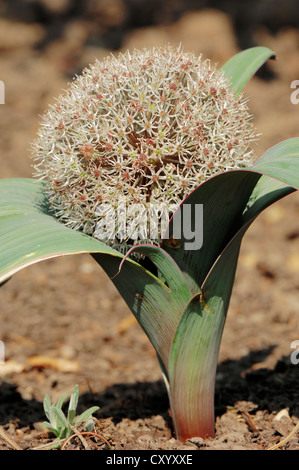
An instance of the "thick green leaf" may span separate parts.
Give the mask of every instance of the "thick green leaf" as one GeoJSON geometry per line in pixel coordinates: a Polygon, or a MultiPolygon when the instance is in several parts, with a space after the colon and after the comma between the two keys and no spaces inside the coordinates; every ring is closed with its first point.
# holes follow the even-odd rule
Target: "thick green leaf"
{"type": "MultiPolygon", "coordinates": [[[[239,227],[225,248],[215,261],[201,287],[201,294],[197,295],[191,300],[182,316],[175,335],[169,363],[169,379],[171,403],[173,417],[178,436],[182,441],[193,435],[214,435],[214,407],[213,402],[214,396],[215,376],[219,349],[234,280],[240,246],[244,235],[251,224],[259,214],[271,204],[294,191],[294,187],[298,182],[298,163],[299,150],[298,139],[293,139],[289,142],[281,143],[266,152],[266,159],[261,158],[262,162],[267,161],[262,170],[271,172],[271,176],[263,175],[255,187],[240,220],[239,227]],[[285,157],[294,170],[290,173],[288,167],[280,164],[285,157]],[[271,157],[277,165],[277,169],[273,172],[271,164],[271,157]],[[292,182],[293,186],[287,186],[285,182],[292,182]]],[[[253,170],[245,170],[246,174],[253,170]]]]}
{"type": "Polygon", "coordinates": [[[228,60],[221,68],[230,80],[232,89],[238,94],[242,91],[245,86],[250,79],[261,66],[270,58],[275,58],[275,53],[267,47],[259,46],[257,47],[253,47],[242,51],[238,53],[228,60]]]}
{"type": "MultiPolygon", "coordinates": [[[[203,238],[202,248],[198,250],[189,250],[185,248],[187,240],[184,234],[184,216],[181,217],[181,236],[175,240],[171,238],[174,231],[174,219],[171,220],[169,229],[170,239],[165,239],[161,245],[174,259],[182,271],[194,295],[200,291],[203,282],[215,261],[230,240],[241,227],[244,222],[275,201],[299,188],[299,138],[293,138],[279,143],[268,150],[258,159],[252,168],[241,170],[235,170],[220,174],[208,180],[202,184],[185,199],[180,208],[181,213],[184,214],[184,205],[191,205],[191,211],[194,220],[195,204],[203,204],[203,218],[202,222],[203,238]]],[[[193,219],[191,225],[196,226],[193,219]]]]}
{"type": "Polygon", "coordinates": [[[255,217],[262,211],[270,205],[285,196],[299,189],[299,138],[293,138],[280,142],[269,149],[260,157],[249,171],[257,171],[263,173],[254,189],[242,216],[242,220],[241,227],[248,222],[252,223],[255,217]]]}
{"type": "MultiPolygon", "coordinates": [[[[173,335],[180,316],[187,291],[180,290],[178,295],[174,296],[173,291],[158,278],[130,258],[126,259],[119,274],[119,265],[124,256],[111,248],[91,237],[74,230],[69,229],[59,222],[49,213],[43,193],[43,184],[29,179],[8,179],[0,181],[0,281],[4,282],[19,270],[33,263],[53,257],[81,253],[93,253],[96,259],[110,276],[156,349],[159,356],[164,364],[168,362],[173,335]]],[[[166,253],[164,258],[174,270],[176,265],[166,253]]],[[[178,280],[172,272],[172,279],[168,279],[170,283],[174,283],[178,280]]],[[[167,272],[166,265],[160,268],[167,272]]],[[[158,259],[158,253],[152,255],[158,259]]]]}
{"type": "Polygon", "coordinates": [[[86,410],[77,417],[75,419],[75,424],[78,425],[83,423],[94,413],[100,409],[98,406],[94,406],[86,410]]]}
{"type": "Polygon", "coordinates": [[[273,203],[295,191],[294,188],[265,175],[263,175],[259,180],[250,198],[242,216],[242,225],[254,217],[266,208],[273,203]]]}
{"type": "Polygon", "coordinates": [[[180,206],[181,216],[181,236],[173,241],[174,225],[174,217],[170,222],[169,234],[170,238],[163,241],[162,248],[172,256],[182,271],[194,295],[200,292],[202,284],[214,262],[239,227],[241,217],[256,184],[261,175],[257,173],[240,170],[220,174],[208,180],[199,186],[180,206]],[[191,212],[192,218],[192,226],[195,226],[195,204],[203,204],[203,216],[202,220],[203,244],[199,250],[186,249],[186,244],[190,241],[185,237],[184,226],[184,206],[188,205],[192,208],[191,212]]]}
{"type": "Polygon", "coordinates": [[[184,307],[183,303],[184,297],[181,298],[158,278],[141,266],[136,267],[129,259],[125,260],[119,272],[119,263],[116,258],[101,253],[99,254],[93,254],[94,259],[97,261],[111,279],[153,345],[158,355],[161,362],[164,366],[166,374],[173,337],[180,317],[184,307]]]}
{"type": "Polygon", "coordinates": [[[214,393],[216,369],[220,344],[235,274],[241,238],[238,243],[230,244],[224,255],[220,257],[217,264],[217,269],[213,269],[203,286],[201,294],[196,295],[188,305],[177,328],[170,357],[169,368],[170,402],[174,424],[178,438],[183,441],[193,436],[205,437],[214,435],[214,393]]]}
{"type": "Polygon", "coordinates": [[[0,179],[0,283],[4,282],[19,270],[36,262],[50,258],[64,255],[95,252],[104,252],[116,257],[121,261],[122,255],[104,244],[93,238],[77,231],[69,229],[48,213],[45,197],[42,192],[44,184],[28,179],[18,179],[0,179]]]}
{"type": "Polygon", "coordinates": [[[62,409],[63,404],[67,398],[69,396],[66,394],[62,396],[55,405],[58,409],[62,409]]]}
{"type": "Polygon", "coordinates": [[[255,163],[253,166],[253,170],[260,172],[265,175],[270,176],[294,188],[299,189],[299,136],[282,141],[268,149],[255,163]]]}
{"type": "MultiPolygon", "coordinates": [[[[73,432],[67,420],[67,419],[61,409],[57,408],[58,407],[53,406],[51,410],[51,414],[55,417],[56,422],[56,426],[55,427],[59,433],[58,437],[61,438],[69,437],[72,433],[73,432]]],[[[52,418],[51,421],[52,423],[52,418]]]]}
{"type": "MultiPolygon", "coordinates": [[[[178,244],[173,240],[164,240],[161,250],[156,247],[140,247],[154,263],[162,276],[163,281],[129,258],[125,259],[119,273],[119,265],[123,257],[118,253],[90,237],[68,229],[48,214],[43,205],[42,185],[37,185],[30,180],[3,180],[0,185],[0,251],[3,259],[7,263],[2,280],[28,264],[44,259],[52,255],[57,256],[79,252],[91,252],[113,281],[156,349],[163,370],[167,376],[168,364],[170,372],[171,403],[181,400],[183,387],[179,383],[199,384],[199,376],[203,377],[208,369],[214,371],[209,358],[206,367],[204,357],[215,358],[219,347],[221,334],[230,297],[239,249],[243,235],[254,218],[268,205],[294,190],[298,175],[298,139],[278,144],[267,151],[266,158],[259,159],[254,168],[224,173],[205,182],[185,200],[183,204],[203,204],[204,209],[203,228],[203,247],[199,250],[184,250],[185,241],[190,241],[182,236],[178,244]],[[179,323],[177,331],[174,336],[182,310],[182,304],[190,299],[189,288],[196,296],[189,304],[179,323]],[[18,253],[16,266],[9,263],[15,249],[18,253]],[[288,166],[282,164],[285,157],[294,170],[289,172],[288,166]],[[203,367],[195,368],[194,356],[201,362],[203,367]],[[197,334],[201,334],[202,341],[197,342],[197,334]],[[20,234],[11,229],[18,226],[20,234]],[[177,289],[183,296],[174,295],[177,289]],[[165,252],[173,256],[173,261],[165,252]],[[271,157],[275,163],[272,168],[271,157]],[[57,239],[60,251],[57,250],[57,239]]],[[[179,422],[181,411],[177,411],[175,420],[179,422]]],[[[211,392],[211,381],[207,394],[211,392]]]]}
{"type": "MultiPolygon", "coordinates": [[[[157,338],[153,343],[154,339],[150,333],[152,326],[147,326],[141,324],[144,328],[152,343],[156,344],[156,349],[165,380],[167,382],[168,374],[166,365],[168,364],[171,347],[173,338],[182,313],[186,305],[191,298],[191,291],[180,269],[170,255],[161,248],[154,245],[137,245],[129,252],[120,265],[120,273],[124,262],[130,254],[137,253],[146,257],[151,261],[157,270],[158,277],[169,289],[169,294],[174,307],[171,309],[167,308],[163,313],[162,309],[160,313],[160,318],[157,318],[157,331],[166,331],[168,336],[168,340],[165,339],[163,346],[157,347],[161,340],[161,338],[157,338]]],[[[139,314],[131,303],[129,296],[130,289],[127,289],[122,295],[129,305],[135,316],[139,314]]],[[[123,288],[122,284],[117,282],[117,278],[113,277],[116,286],[119,290],[123,288]]],[[[154,314],[149,312],[149,320],[154,314]]],[[[160,302],[164,303],[165,295],[164,293],[163,298],[160,302]]],[[[140,323],[140,316],[138,320],[140,323]]]]}

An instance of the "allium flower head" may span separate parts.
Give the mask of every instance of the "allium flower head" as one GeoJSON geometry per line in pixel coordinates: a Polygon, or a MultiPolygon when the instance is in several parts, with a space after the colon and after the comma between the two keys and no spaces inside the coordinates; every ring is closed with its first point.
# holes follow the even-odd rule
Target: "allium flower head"
{"type": "MultiPolygon", "coordinates": [[[[228,79],[208,61],[189,53],[168,47],[130,52],[110,57],[87,68],[70,85],[67,91],[60,97],[43,118],[37,139],[33,145],[33,155],[37,162],[34,166],[37,176],[47,182],[47,189],[52,207],[56,216],[69,227],[80,230],[90,235],[98,236],[97,226],[104,213],[98,210],[106,204],[115,211],[122,199],[128,208],[138,204],[139,213],[126,214],[128,224],[143,222],[150,206],[177,207],[187,195],[206,179],[218,173],[251,165],[255,158],[250,146],[255,139],[255,135],[246,103],[242,97],[236,97],[230,88],[228,79]]],[[[117,237],[111,238],[108,243],[117,248],[127,248],[132,240],[121,227],[116,226],[117,237]]]]}

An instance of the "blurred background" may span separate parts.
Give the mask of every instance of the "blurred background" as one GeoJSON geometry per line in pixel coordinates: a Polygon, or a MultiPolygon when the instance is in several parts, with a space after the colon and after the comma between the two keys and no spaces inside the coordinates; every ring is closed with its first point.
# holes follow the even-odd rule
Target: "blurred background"
{"type": "MultiPolygon", "coordinates": [[[[5,83],[5,104],[0,106],[0,177],[31,177],[30,144],[36,134],[41,116],[76,74],[95,60],[128,49],[148,47],[170,43],[199,54],[220,65],[240,50],[257,45],[269,46],[277,53],[277,59],[266,64],[245,88],[256,127],[261,134],[257,147],[257,155],[280,140],[299,135],[299,106],[291,103],[291,82],[299,79],[299,15],[298,0],[17,0],[0,0],[0,79],[5,83]]],[[[79,383],[81,391],[92,390],[100,395],[100,405],[108,408],[108,416],[120,410],[128,417],[128,410],[123,405],[112,408],[122,398],[135,397],[139,407],[143,406],[136,394],[144,397],[151,389],[155,407],[167,410],[167,401],[161,403],[160,372],[153,350],[109,280],[87,255],[47,261],[31,267],[19,273],[1,289],[1,308],[0,339],[5,342],[7,359],[13,367],[2,373],[2,379],[19,388],[20,398],[13,397],[19,408],[11,412],[11,387],[0,386],[0,421],[6,422],[10,415],[26,422],[28,409],[32,420],[45,393],[69,393],[75,384],[79,383]],[[50,361],[43,361],[42,357],[66,360],[66,370],[50,361]],[[39,366],[33,366],[29,359],[34,356],[41,357],[39,366]],[[133,383],[132,389],[120,387],[120,383],[133,383]],[[146,383],[145,388],[136,387],[136,383],[146,383]]],[[[222,368],[222,387],[229,385],[227,378],[251,368],[275,368],[280,360],[290,354],[290,342],[299,338],[299,197],[295,193],[262,214],[246,235],[240,258],[235,287],[220,354],[220,365],[229,360],[231,369],[222,368]]],[[[243,393],[237,399],[260,399],[245,392],[241,378],[227,394],[228,402],[240,387],[243,393]]],[[[267,408],[274,412],[286,403],[272,401],[267,408]]],[[[270,397],[276,394],[278,385],[271,381],[268,392],[270,397]]],[[[298,390],[298,384],[288,384],[288,390],[298,390]]]]}

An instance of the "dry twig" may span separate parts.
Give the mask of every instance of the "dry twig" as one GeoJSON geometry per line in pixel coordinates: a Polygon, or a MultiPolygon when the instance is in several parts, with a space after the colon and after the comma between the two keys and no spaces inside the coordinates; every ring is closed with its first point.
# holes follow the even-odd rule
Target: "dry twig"
{"type": "Polygon", "coordinates": [[[94,432],[88,431],[82,431],[84,432],[80,432],[73,434],[68,438],[66,440],[61,448],[63,451],[69,441],[73,438],[76,437],[82,437],[82,435],[90,435],[98,438],[104,441],[108,446],[111,450],[111,446],[107,440],[102,436],[101,435],[94,432]]]}
{"type": "Polygon", "coordinates": [[[299,429],[299,419],[296,425],[289,435],[280,442],[269,448],[266,450],[274,450],[286,444],[293,436],[299,429]]]}

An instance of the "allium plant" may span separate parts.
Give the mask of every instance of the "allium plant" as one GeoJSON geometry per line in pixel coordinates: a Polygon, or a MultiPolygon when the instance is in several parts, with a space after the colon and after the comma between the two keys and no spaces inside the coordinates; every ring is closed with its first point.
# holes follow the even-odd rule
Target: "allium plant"
{"type": "Polygon", "coordinates": [[[214,437],[214,387],[219,348],[233,285],[241,241],[247,229],[260,212],[276,201],[299,188],[299,137],[285,140],[272,147],[257,159],[252,149],[257,136],[242,91],[249,79],[262,64],[275,54],[266,47],[257,47],[240,52],[218,69],[202,58],[170,47],[111,57],[88,68],[70,86],[43,118],[37,140],[33,144],[35,179],[7,179],[0,181],[0,282],[4,282],[24,267],[45,259],[77,253],[90,253],[111,279],[154,346],[167,388],[176,437],[182,441],[194,436],[214,437]],[[188,243],[200,234],[201,245],[188,243]]]}

